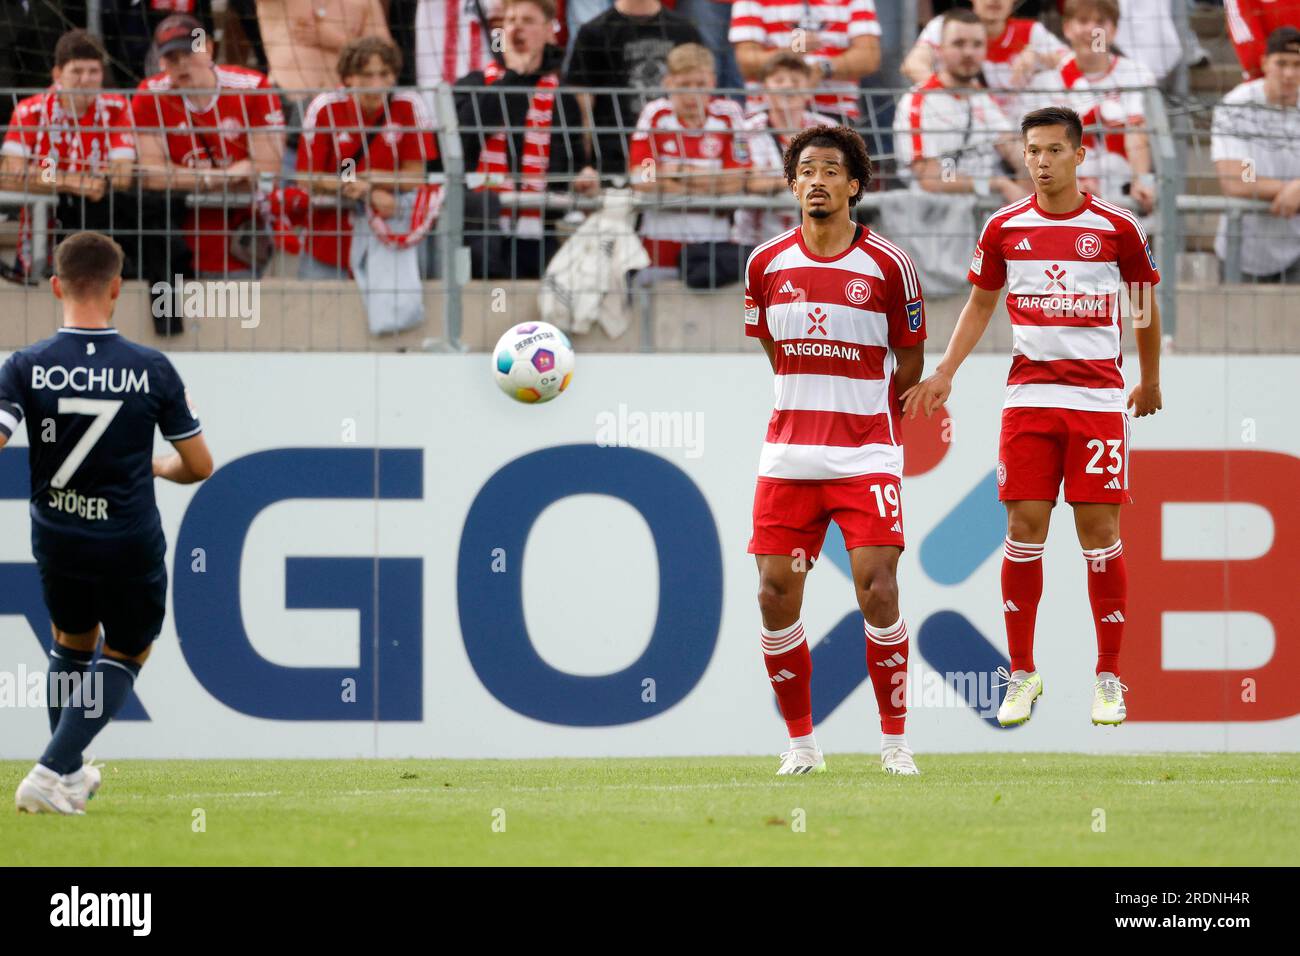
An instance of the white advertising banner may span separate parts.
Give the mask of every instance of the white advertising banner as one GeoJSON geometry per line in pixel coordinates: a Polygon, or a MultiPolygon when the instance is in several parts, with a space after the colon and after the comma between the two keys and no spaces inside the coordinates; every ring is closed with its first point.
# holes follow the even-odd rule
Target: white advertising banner
{"type": "MultiPolygon", "coordinates": [[[[757,349],[753,355],[579,355],[573,386],[552,404],[516,405],[495,388],[487,356],[175,354],[219,467],[201,486],[157,485],[171,577],[167,622],[127,709],[96,743],[95,754],[114,757],[541,756],[775,754],[787,744],[759,650],[756,565],[747,550],[757,458],[772,400],[771,373],[757,349]]],[[[1131,584],[1122,676],[1129,687],[1129,723],[1117,730],[1089,724],[1095,642],[1083,563],[1068,507],[1057,508],[1047,547],[1035,655],[1047,693],[1024,728],[997,728],[994,670],[1007,662],[999,585],[1005,520],[996,496],[997,442],[1006,357],[976,356],[961,370],[949,407],[932,422],[906,423],[908,473],[902,485],[907,546],[899,567],[901,603],[912,636],[908,736],[916,751],[1296,750],[1300,745],[1300,507],[1300,430],[1292,411],[1300,358],[1167,356],[1162,373],[1165,411],[1133,422],[1132,495],[1121,529],[1131,584]]],[[[49,732],[31,677],[44,671],[49,632],[28,540],[26,438],[17,437],[0,459],[0,758],[36,757],[49,732]]],[[[842,542],[834,528],[807,588],[803,618],[814,657],[813,694],[819,741],[827,753],[876,750],[879,728],[866,671],[861,624],[842,542]]]]}

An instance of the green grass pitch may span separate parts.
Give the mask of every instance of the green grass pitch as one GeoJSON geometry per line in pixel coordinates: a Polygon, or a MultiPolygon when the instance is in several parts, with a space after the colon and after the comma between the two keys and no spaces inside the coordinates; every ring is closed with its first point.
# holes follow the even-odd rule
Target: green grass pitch
{"type": "MultiPolygon", "coordinates": [[[[824,776],[775,778],[775,758],[568,759],[558,760],[300,760],[110,761],[101,793],[81,818],[5,814],[0,829],[0,865],[511,865],[820,864],[1275,865],[1300,863],[1300,754],[1086,756],[1061,754],[918,755],[923,777],[886,777],[874,755],[834,754],[824,776]]],[[[6,760],[0,778],[10,793],[30,764],[6,760]]]]}

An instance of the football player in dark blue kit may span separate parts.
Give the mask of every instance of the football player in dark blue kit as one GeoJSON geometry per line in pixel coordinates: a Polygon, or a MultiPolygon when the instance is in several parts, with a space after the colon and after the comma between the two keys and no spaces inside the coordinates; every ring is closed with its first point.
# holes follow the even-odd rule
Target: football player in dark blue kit
{"type": "Polygon", "coordinates": [[[16,808],[29,812],[80,813],[101,782],[99,768],[83,763],[83,751],[122,706],[162,626],[167,586],[165,543],[152,482],[158,477],[185,484],[201,481],[212,473],[212,459],[177,372],[163,353],[126,340],[109,324],[121,289],[122,250],[115,241],[97,233],[81,232],[67,238],[56,251],[52,292],[63,304],[63,327],[52,337],[12,355],[0,369],[0,449],[25,419],[30,456],[32,545],[54,634],[49,656],[49,708],[52,737],[42,757],[16,789],[16,808]],[[176,453],[154,458],[154,428],[173,445],[176,453]]]}

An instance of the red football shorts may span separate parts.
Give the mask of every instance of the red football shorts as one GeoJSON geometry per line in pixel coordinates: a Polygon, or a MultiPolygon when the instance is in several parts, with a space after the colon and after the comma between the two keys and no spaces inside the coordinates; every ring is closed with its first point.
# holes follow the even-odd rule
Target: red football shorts
{"type": "Polygon", "coordinates": [[[900,479],[890,474],[872,474],[839,481],[793,481],[758,478],[753,509],[753,534],[748,549],[749,553],[805,556],[811,563],[819,556],[829,523],[833,520],[842,531],[847,549],[868,546],[904,546],[900,479]]]}
{"type": "Polygon", "coordinates": [[[1129,420],[1126,412],[1097,412],[1058,408],[1014,407],[1003,409],[997,476],[999,500],[1046,500],[1055,502],[1063,480],[1066,501],[1070,503],[1128,503],[1132,500],[1129,494],[1129,420]]]}

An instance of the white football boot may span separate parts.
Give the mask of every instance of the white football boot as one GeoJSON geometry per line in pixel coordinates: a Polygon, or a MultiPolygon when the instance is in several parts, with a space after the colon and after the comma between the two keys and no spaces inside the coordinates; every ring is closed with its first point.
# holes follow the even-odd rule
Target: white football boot
{"type": "Polygon", "coordinates": [[[1094,689],[1091,717],[1094,725],[1118,726],[1126,720],[1126,709],[1123,693],[1129,689],[1113,674],[1106,672],[1097,676],[1094,689]]]}
{"type": "Polygon", "coordinates": [[[827,766],[822,753],[819,749],[803,748],[795,748],[780,754],[781,764],[776,775],[793,775],[815,773],[823,773],[827,771],[827,766]]]}
{"type": "Polygon", "coordinates": [[[60,784],[69,802],[75,809],[84,811],[89,800],[93,799],[102,784],[102,764],[95,764],[92,759],[88,759],[79,770],[61,777],[60,784]]]}
{"type": "Polygon", "coordinates": [[[920,775],[921,772],[914,762],[912,750],[905,745],[892,745],[882,749],[881,763],[885,773],[899,775],[920,775]]]}
{"type": "Polygon", "coordinates": [[[63,790],[60,776],[38,763],[20,783],[15,794],[15,801],[18,812],[35,813],[55,813],[63,815],[77,815],[84,812],[74,807],[63,790]]]}
{"type": "Polygon", "coordinates": [[[1043,682],[1037,671],[1026,674],[1017,671],[1020,677],[1010,674],[1005,667],[999,667],[996,674],[1007,682],[1003,685],[995,686],[1007,686],[1007,692],[997,712],[997,720],[1002,727],[1021,725],[1031,717],[1033,703],[1043,694],[1043,682]]]}

